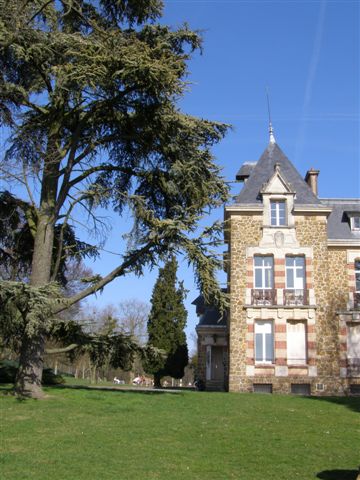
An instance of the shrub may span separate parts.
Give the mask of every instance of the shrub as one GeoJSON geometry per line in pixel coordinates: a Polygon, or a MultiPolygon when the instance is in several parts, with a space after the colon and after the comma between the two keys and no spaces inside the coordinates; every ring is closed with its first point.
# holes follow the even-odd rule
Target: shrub
{"type": "Polygon", "coordinates": [[[42,384],[47,385],[55,385],[64,384],[65,382],[64,378],[60,375],[54,373],[54,371],[50,368],[44,368],[42,378],[42,384]]]}
{"type": "MultiPolygon", "coordinates": [[[[2,360],[0,363],[0,383],[15,383],[16,374],[18,369],[18,362],[9,360],[2,360]]],[[[51,368],[44,368],[43,372],[42,381],[43,385],[57,385],[65,383],[64,378],[60,375],[56,375],[51,368]]]]}
{"type": "Polygon", "coordinates": [[[2,360],[0,363],[0,383],[14,383],[18,366],[18,362],[10,360],[2,360]]]}

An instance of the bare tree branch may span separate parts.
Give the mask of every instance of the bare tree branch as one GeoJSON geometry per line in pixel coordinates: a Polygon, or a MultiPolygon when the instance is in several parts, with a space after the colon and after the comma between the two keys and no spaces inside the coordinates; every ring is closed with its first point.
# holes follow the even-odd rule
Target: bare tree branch
{"type": "Polygon", "coordinates": [[[80,292],[72,297],[65,299],[62,304],[54,309],[53,314],[56,314],[67,309],[67,308],[90,295],[95,293],[103,288],[113,280],[118,277],[123,275],[129,267],[133,265],[140,258],[149,252],[154,245],[154,242],[149,242],[142,248],[137,250],[128,256],[127,260],[113,270],[106,276],[97,282],[81,292],[80,292]]]}
{"type": "Polygon", "coordinates": [[[69,346],[61,348],[49,349],[45,349],[45,354],[52,355],[69,352],[79,347],[79,345],[77,344],[70,344],[69,346]]]}

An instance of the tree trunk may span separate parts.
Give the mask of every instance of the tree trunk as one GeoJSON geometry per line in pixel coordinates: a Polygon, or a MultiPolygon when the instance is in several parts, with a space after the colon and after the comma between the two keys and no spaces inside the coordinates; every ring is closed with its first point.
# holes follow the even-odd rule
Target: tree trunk
{"type": "Polygon", "coordinates": [[[45,342],[43,336],[40,335],[36,338],[28,338],[24,339],[22,345],[20,353],[19,366],[15,383],[15,393],[20,397],[29,397],[38,399],[44,397],[44,394],[41,385],[43,366],[43,357],[45,342]]]}
{"type": "Polygon", "coordinates": [[[161,382],[161,378],[162,378],[160,375],[156,374],[154,374],[154,388],[162,388],[161,382]]]}
{"type": "Polygon", "coordinates": [[[39,218],[37,226],[37,230],[34,241],[34,249],[32,261],[32,269],[30,283],[34,286],[39,286],[46,285],[50,281],[52,261],[54,236],[54,219],[49,213],[39,214],[39,218]]]}
{"type": "MultiPolygon", "coordinates": [[[[54,237],[54,228],[56,220],[56,201],[58,181],[58,174],[60,163],[55,157],[56,147],[56,140],[51,136],[48,145],[48,156],[45,163],[42,181],[42,186],[40,202],[40,207],[38,211],[32,263],[32,268],[30,282],[31,286],[44,286],[50,282],[51,274],[54,237]]],[[[17,395],[35,398],[40,398],[44,396],[41,388],[41,384],[43,367],[43,360],[45,348],[45,332],[42,332],[40,326],[37,334],[30,338],[27,337],[23,339],[20,351],[19,368],[16,379],[15,386],[15,391],[17,395]]]]}
{"type": "MultiPolygon", "coordinates": [[[[41,388],[41,384],[43,367],[43,360],[45,348],[45,343],[44,332],[40,332],[31,338],[24,338],[20,351],[19,368],[16,379],[15,386],[15,391],[18,396],[25,397],[40,398],[44,396],[41,388]]],[[[36,286],[40,286],[49,282],[51,270],[51,254],[53,246],[54,229],[52,224],[43,217],[39,222],[34,244],[34,250],[32,266],[31,285],[36,286]]]]}
{"type": "Polygon", "coordinates": [[[90,383],[92,384],[96,384],[96,380],[97,370],[96,366],[92,366],[91,368],[90,383]]]}

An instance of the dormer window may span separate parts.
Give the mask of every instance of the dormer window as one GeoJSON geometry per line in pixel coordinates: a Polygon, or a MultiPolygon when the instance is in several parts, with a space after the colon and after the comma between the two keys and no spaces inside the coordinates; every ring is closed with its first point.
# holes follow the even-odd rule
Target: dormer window
{"type": "Polygon", "coordinates": [[[360,215],[355,215],[350,218],[351,230],[354,231],[360,231],[360,215]]]}
{"type": "Polygon", "coordinates": [[[285,226],[286,224],[286,204],[284,200],[271,200],[270,203],[270,222],[271,226],[285,226]]]}

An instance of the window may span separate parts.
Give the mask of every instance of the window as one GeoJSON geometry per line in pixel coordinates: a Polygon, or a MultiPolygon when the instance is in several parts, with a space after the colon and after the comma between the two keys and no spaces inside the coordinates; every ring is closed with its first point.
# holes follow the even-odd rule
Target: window
{"type": "Polygon", "coordinates": [[[351,230],[356,231],[360,231],[360,215],[355,215],[357,216],[352,216],[350,220],[351,220],[351,230]]]}
{"type": "Polygon", "coordinates": [[[291,392],[292,394],[310,396],[311,394],[311,388],[310,384],[291,384],[291,392]]]}
{"type": "Polygon", "coordinates": [[[301,256],[286,256],[286,289],[293,289],[297,290],[298,289],[303,290],[305,286],[305,258],[301,256]]]}
{"type": "Polygon", "coordinates": [[[360,395],[360,384],[350,384],[350,388],[349,388],[351,396],[352,395],[360,395]]]}
{"type": "Polygon", "coordinates": [[[256,393],[260,393],[271,394],[272,392],[272,384],[253,384],[253,392],[256,393]]]}
{"type": "Polygon", "coordinates": [[[360,293],[360,260],[356,260],[355,263],[354,268],[355,266],[355,283],[356,281],[355,291],[358,293],[360,293]]]}
{"type": "Polygon", "coordinates": [[[304,321],[294,321],[292,320],[287,322],[287,361],[288,365],[302,365],[306,364],[307,359],[306,350],[306,325],[304,321]]]}
{"type": "Polygon", "coordinates": [[[271,202],[270,200],[270,222],[271,226],[285,226],[286,224],[286,208],[285,201],[276,200],[272,200],[271,202]]]}
{"type": "Polygon", "coordinates": [[[347,351],[348,359],[352,360],[356,359],[360,359],[360,324],[353,323],[353,324],[349,323],[348,326],[347,347],[347,351]]]}
{"type": "Polygon", "coordinates": [[[261,363],[274,363],[274,346],[273,323],[270,321],[255,321],[255,361],[261,363]]]}
{"type": "Polygon", "coordinates": [[[307,293],[305,289],[305,258],[301,256],[286,256],[286,288],[284,292],[284,299],[285,305],[303,305],[307,304],[307,293]]]}
{"type": "Polygon", "coordinates": [[[273,289],[273,256],[254,256],[254,265],[255,289],[273,289]]]}
{"type": "Polygon", "coordinates": [[[355,263],[354,267],[355,271],[355,284],[354,303],[354,308],[359,310],[360,306],[360,260],[356,260],[355,263]]]}

